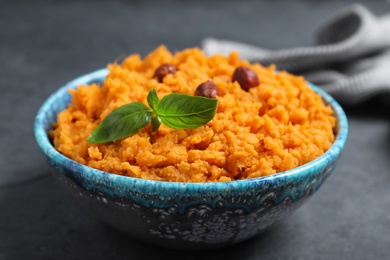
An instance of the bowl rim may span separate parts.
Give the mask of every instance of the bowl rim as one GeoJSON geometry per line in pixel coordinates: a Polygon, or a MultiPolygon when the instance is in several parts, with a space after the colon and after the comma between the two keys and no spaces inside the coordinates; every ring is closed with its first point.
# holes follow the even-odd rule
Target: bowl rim
{"type": "Polygon", "coordinates": [[[336,118],[336,127],[338,131],[335,139],[331,147],[321,156],[305,164],[289,170],[266,176],[248,179],[225,182],[200,182],[196,183],[190,182],[175,182],[143,179],[139,178],[108,173],[79,163],[63,155],[54,148],[49,139],[48,131],[44,129],[45,124],[45,120],[52,108],[56,104],[56,100],[61,99],[68,91],[68,89],[74,89],[80,85],[103,80],[108,75],[108,69],[104,68],[80,76],[70,81],[51,94],[44,102],[39,109],[36,116],[34,124],[34,133],[36,141],[41,151],[45,157],[49,158],[58,164],[67,168],[75,168],[83,179],[87,179],[93,183],[104,183],[108,181],[125,188],[133,186],[144,187],[152,186],[166,189],[179,190],[185,190],[198,189],[201,187],[208,189],[225,190],[228,188],[244,188],[253,185],[258,185],[270,181],[274,182],[280,179],[291,178],[300,178],[315,171],[321,170],[338,158],[345,145],[348,134],[348,121],[345,113],[336,100],[323,90],[308,81],[308,84],[316,93],[321,95],[322,98],[332,109],[336,118]]]}

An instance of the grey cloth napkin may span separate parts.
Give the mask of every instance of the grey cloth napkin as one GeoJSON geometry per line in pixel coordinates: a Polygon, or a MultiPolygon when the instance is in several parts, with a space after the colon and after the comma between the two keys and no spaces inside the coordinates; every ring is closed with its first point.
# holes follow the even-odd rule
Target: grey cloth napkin
{"type": "Polygon", "coordinates": [[[207,55],[218,53],[227,54],[233,51],[238,51],[241,58],[254,62],[259,62],[264,65],[275,64],[279,70],[286,70],[293,73],[298,73],[305,76],[307,80],[321,87],[337,99],[341,103],[350,105],[357,104],[373,96],[377,96],[385,93],[390,95],[390,15],[377,17],[361,4],[354,4],[338,11],[325,22],[319,29],[316,36],[317,42],[315,46],[294,48],[272,51],[242,43],[211,38],[203,39],[201,46],[207,55]]]}

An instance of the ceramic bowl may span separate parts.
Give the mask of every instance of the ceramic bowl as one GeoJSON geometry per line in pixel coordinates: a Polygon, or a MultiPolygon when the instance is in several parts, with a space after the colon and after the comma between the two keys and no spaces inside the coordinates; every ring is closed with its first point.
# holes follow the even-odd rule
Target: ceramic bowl
{"type": "Polygon", "coordinates": [[[79,85],[103,81],[108,72],[105,68],[80,77],[60,88],[45,101],[37,114],[34,128],[36,140],[51,169],[52,174],[73,197],[91,211],[94,216],[137,239],[159,246],[181,249],[203,249],[224,246],[246,240],[257,235],[280,220],[289,215],[311,197],[331,174],[347,139],[348,125],[345,113],[336,101],[322,90],[312,85],[310,86],[332,107],[337,118],[336,139],[333,145],[325,154],[313,161],[297,168],[266,177],[228,182],[210,183],[181,183],[145,180],[112,174],[91,168],[76,162],[60,154],[53,146],[48,134],[60,111],[64,109],[71,100],[68,89],[75,88],[79,85]]]}

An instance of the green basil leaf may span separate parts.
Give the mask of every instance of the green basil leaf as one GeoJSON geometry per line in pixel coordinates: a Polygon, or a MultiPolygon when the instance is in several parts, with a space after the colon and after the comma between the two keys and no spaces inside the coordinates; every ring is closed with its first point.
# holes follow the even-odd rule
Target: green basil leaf
{"type": "Polygon", "coordinates": [[[200,96],[191,96],[184,94],[173,93],[166,96],[160,101],[155,109],[159,117],[164,124],[169,127],[175,129],[195,128],[206,124],[213,118],[216,112],[217,106],[217,99],[208,98],[200,96]]]}
{"type": "Polygon", "coordinates": [[[153,113],[152,118],[151,124],[152,126],[152,131],[153,133],[157,132],[157,131],[161,124],[161,120],[156,113],[153,113]]]}
{"type": "Polygon", "coordinates": [[[87,141],[91,143],[102,143],[116,140],[132,135],[136,133],[150,123],[152,119],[152,115],[153,111],[149,108],[143,104],[139,102],[135,102],[120,107],[112,111],[92,132],[88,138],[87,141]]]}
{"type": "Polygon", "coordinates": [[[148,94],[147,99],[147,101],[151,108],[154,109],[156,108],[159,102],[159,100],[155,89],[151,89],[148,94]]]}

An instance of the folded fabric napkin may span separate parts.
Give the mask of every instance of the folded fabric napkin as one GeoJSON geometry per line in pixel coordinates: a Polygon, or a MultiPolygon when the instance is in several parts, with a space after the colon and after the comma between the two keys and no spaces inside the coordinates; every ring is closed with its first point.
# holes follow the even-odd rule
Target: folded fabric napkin
{"type": "Polygon", "coordinates": [[[279,70],[283,70],[304,75],[307,80],[321,87],[343,104],[357,104],[371,97],[390,92],[390,15],[377,17],[361,4],[354,4],[339,11],[320,27],[317,33],[317,44],[313,46],[272,51],[237,42],[207,38],[203,40],[202,47],[206,54],[214,54],[218,53],[227,54],[233,51],[239,52],[241,57],[252,62],[259,62],[264,65],[275,64],[279,70]]]}

